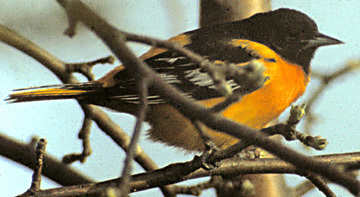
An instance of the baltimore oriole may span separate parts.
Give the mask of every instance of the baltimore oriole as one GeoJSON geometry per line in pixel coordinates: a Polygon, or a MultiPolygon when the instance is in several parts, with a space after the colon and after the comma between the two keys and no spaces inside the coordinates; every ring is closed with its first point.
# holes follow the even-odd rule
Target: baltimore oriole
{"type": "MultiPolygon", "coordinates": [[[[341,44],[342,42],[318,32],[317,26],[313,20],[301,12],[289,9],[281,9],[274,11],[257,14],[247,19],[202,28],[181,34],[168,40],[177,43],[213,61],[234,63],[240,66],[252,59],[256,59],[264,64],[266,70],[265,75],[267,79],[263,87],[246,95],[238,102],[230,106],[221,113],[226,117],[255,129],[260,129],[283,112],[286,108],[303,94],[310,79],[310,63],[316,49],[321,46],[337,44],[341,44]]],[[[14,93],[10,95],[9,100],[13,102],[76,98],[83,103],[99,105],[135,115],[138,98],[135,78],[127,73],[124,66],[118,66],[101,78],[93,82],[40,87],[14,93]]],[[[166,81],[209,108],[224,100],[223,96],[217,91],[211,78],[208,74],[201,72],[199,67],[187,58],[176,52],[160,48],[154,48],[140,57],[166,81]]],[[[146,120],[150,123],[151,127],[149,134],[152,139],[189,150],[204,150],[203,142],[192,123],[178,111],[153,92],[150,87],[148,99],[150,107],[146,120]]],[[[224,148],[239,141],[226,134],[207,129],[206,133],[218,147],[224,148]]],[[[234,91],[238,90],[238,85],[229,80],[234,91]]]]}

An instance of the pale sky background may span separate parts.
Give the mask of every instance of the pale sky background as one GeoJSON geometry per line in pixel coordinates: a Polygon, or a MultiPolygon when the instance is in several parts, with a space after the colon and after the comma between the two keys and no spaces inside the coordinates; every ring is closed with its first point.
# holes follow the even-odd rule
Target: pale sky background
{"type": "MultiPolygon", "coordinates": [[[[26,87],[61,83],[56,77],[36,61],[5,45],[0,43],[0,131],[21,141],[28,142],[34,135],[48,139],[46,152],[61,158],[66,154],[82,151],[81,141],[77,139],[77,134],[82,124],[83,114],[76,102],[72,101],[62,101],[40,102],[17,104],[6,104],[3,100],[13,89],[26,87]]],[[[71,39],[63,35],[63,31],[67,26],[65,14],[62,8],[53,1],[22,1],[18,0],[12,1],[0,0],[0,22],[13,29],[42,47],[63,61],[72,62],[88,61],[107,56],[111,52],[92,34],[81,25],[78,35],[71,39]]],[[[169,1],[163,0],[108,0],[101,3],[90,2],[90,6],[107,19],[111,23],[123,30],[164,39],[198,27],[198,1],[192,0],[169,1]]],[[[329,73],[342,67],[347,60],[360,57],[360,19],[360,0],[329,0],[325,1],[311,0],[299,0],[295,1],[279,0],[273,0],[273,9],[284,7],[296,9],[305,13],[315,20],[319,27],[320,32],[344,41],[346,45],[325,47],[318,50],[312,63],[313,70],[329,73]]],[[[360,71],[343,77],[329,87],[316,104],[314,110],[320,118],[313,128],[313,132],[328,139],[329,144],[326,150],[320,152],[312,151],[305,154],[323,154],[352,152],[360,150],[360,105],[360,71]]],[[[77,162],[72,165],[96,180],[105,180],[118,177],[121,172],[124,153],[105,135],[94,124],[91,135],[91,142],[93,153],[84,165],[77,162]]],[[[0,196],[11,196],[23,193],[30,187],[32,171],[4,158],[0,157],[0,196]]],[[[173,162],[180,162],[192,159],[193,154],[186,154],[180,150],[149,141],[144,134],[139,143],[155,161],[160,166],[165,166],[173,162]]],[[[125,114],[115,113],[107,110],[113,119],[130,134],[133,128],[134,118],[125,114]]],[[[94,72],[98,78],[116,65],[96,66],[94,72]]],[[[154,189],[132,194],[132,196],[159,196],[159,189],[154,189]]],[[[304,180],[301,176],[292,175],[287,177],[288,183],[293,186],[304,180]]],[[[333,191],[340,196],[346,196],[350,195],[344,188],[331,184],[333,191]]],[[[50,188],[58,185],[45,178],[42,182],[42,189],[50,188]]],[[[131,45],[139,55],[146,51],[146,47],[138,45],[131,45]]],[[[318,81],[313,80],[308,88],[308,92],[300,102],[318,85],[318,81]]],[[[324,196],[316,188],[305,196],[324,196]]],[[[298,142],[287,143],[300,151],[301,149],[298,142]]],[[[214,196],[213,190],[208,190],[202,196],[214,196]]],[[[133,172],[142,172],[141,168],[136,166],[133,172]]]]}

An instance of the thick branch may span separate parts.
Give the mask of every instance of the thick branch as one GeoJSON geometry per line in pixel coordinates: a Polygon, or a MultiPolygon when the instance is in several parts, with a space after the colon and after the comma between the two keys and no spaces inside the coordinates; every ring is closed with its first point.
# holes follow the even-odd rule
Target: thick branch
{"type": "Polygon", "coordinates": [[[320,162],[316,160],[296,152],[291,149],[286,147],[280,143],[269,139],[261,133],[242,125],[236,123],[216,114],[212,113],[211,109],[208,109],[183,96],[179,91],[171,87],[167,84],[132,53],[125,43],[125,37],[123,33],[112,26],[92,11],[86,6],[78,1],[67,1],[57,0],[67,10],[70,15],[74,16],[83,23],[90,29],[96,33],[124,64],[130,73],[137,74],[135,73],[145,74],[153,79],[153,87],[156,87],[157,93],[187,117],[200,120],[212,129],[226,133],[269,151],[280,158],[291,163],[300,169],[308,170],[321,175],[332,181],[345,187],[351,191],[355,195],[359,194],[360,190],[360,182],[347,174],[337,166],[329,163],[320,162]]]}
{"type": "MultiPolygon", "coordinates": [[[[276,158],[254,159],[243,159],[235,158],[235,160],[230,160],[224,161],[220,167],[210,171],[202,169],[198,169],[198,170],[185,176],[182,175],[202,165],[201,158],[197,157],[193,160],[188,162],[172,164],[166,167],[150,172],[133,175],[131,179],[131,191],[138,191],[175,183],[183,181],[202,177],[218,175],[225,176],[229,175],[233,176],[246,174],[279,173],[304,174],[303,170],[298,171],[296,167],[281,160],[276,158]]],[[[62,194],[59,196],[80,195],[90,195],[97,194],[104,191],[107,187],[118,187],[122,179],[115,179],[107,181],[93,184],[87,184],[44,190],[36,194],[43,196],[54,194],[62,194]]],[[[360,168],[360,152],[355,153],[339,154],[317,156],[313,157],[314,160],[341,165],[346,168],[348,165],[352,165],[355,161],[358,162],[357,168],[360,168]]]]}

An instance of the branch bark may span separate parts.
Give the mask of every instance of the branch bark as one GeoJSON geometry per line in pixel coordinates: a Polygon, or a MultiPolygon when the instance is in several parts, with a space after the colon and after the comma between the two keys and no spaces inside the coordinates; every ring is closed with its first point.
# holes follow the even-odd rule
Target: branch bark
{"type": "Polygon", "coordinates": [[[213,113],[210,109],[205,108],[185,97],[178,91],[167,84],[141,61],[132,53],[125,43],[125,37],[123,33],[112,26],[92,11],[86,6],[78,1],[70,1],[58,0],[59,4],[64,7],[67,13],[83,23],[101,38],[104,42],[124,64],[130,73],[137,74],[135,73],[145,74],[153,79],[152,86],[156,87],[157,93],[161,96],[169,103],[178,109],[183,114],[191,119],[196,119],[200,120],[212,129],[229,134],[235,137],[239,138],[264,149],[272,153],[282,159],[291,163],[300,169],[308,170],[321,175],[332,181],[345,187],[355,195],[359,194],[360,188],[360,183],[355,179],[335,165],[318,161],[309,157],[307,157],[292,150],[279,143],[269,139],[266,136],[247,127],[228,120],[223,117],[213,113]]]}
{"type": "MultiPolygon", "coordinates": [[[[163,168],[150,172],[133,175],[131,178],[131,192],[139,191],[192,179],[209,176],[221,175],[222,176],[234,176],[248,174],[286,173],[303,175],[305,171],[298,169],[293,165],[276,158],[256,159],[243,159],[235,158],[231,160],[224,161],[220,167],[210,171],[209,170],[199,169],[185,176],[182,176],[201,164],[201,159],[197,157],[193,160],[188,162],[172,164],[163,168]]],[[[38,192],[37,195],[42,196],[57,195],[62,196],[79,195],[81,196],[98,194],[102,192],[107,188],[112,187],[118,187],[121,180],[121,178],[92,184],[85,184],[45,190],[38,192]]],[[[353,152],[355,153],[335,154],[311,157],[318,161],[340,165],[345,168],[351,166],[353,167],[354,162],[358,162],[356,168],[360,169],[360,152],[353,152]]]]}
{"type": "MultiPolygon", "coordinates": [[[[0,41],[1,41],[23,52],[36,60],[47,68],[51,71],[64,83],[76,83],[80,82],[72,75],[66,71],[66,64],[34,43],[26,39],[16,32],[0,24],[0,41]]],[[[81,106],[84,111],[88,111],[92,118],[101,129],[115,141],[122,149],[126,150],[126,149],[130,142],[130,137],[105,113],[99,108],[91,105],[87,105],[85,106],[81,106]]],[[[156,164],[152,161],[150,157],[139,147],[137,147],[137,152],[135,156],[135,160],[146,170],[153,170],[157,168],[156,164]]]]}
{"type": "MultiPolygon", "coordinates": [[[[94,182],[94,181],[68,165],[63,163],[59,160],[52,156],[46,153],[44,156],[43,161],[44,165],[42,170],[42,174],[61,185],[66,186],[90,183],[94,182]]],[[[28,144],[19,142],[3,134],[0,134],[0,155],[9,159],[13,160],[13,161],[28,167],[31,169],[35,170],[36,166],[36,153],[34,144],[30,143],[28,144]]]]}

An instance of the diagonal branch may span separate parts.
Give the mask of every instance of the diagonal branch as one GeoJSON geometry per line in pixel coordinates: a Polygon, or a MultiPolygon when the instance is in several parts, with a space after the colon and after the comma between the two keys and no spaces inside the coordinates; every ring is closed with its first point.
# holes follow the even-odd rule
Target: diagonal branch
{"type": "Polygon", "coordinates": [[[231,79],[244,89],[243,95],[245,92],[248,93],[254,91],[262,86],[265,81],[263,74],[265,69],[261,62],[254,60],[250,61],[247,65],[241,66],[231,63],[215,63],[208,60],[192,51],[188,49],[183,47],[177,43],[166,41],[139,35],[129,33],[117,30],[127,41],[137,42],[150,45],[154,47],[161,47],[176,51],[190,59],[193,62],[199,65],[203,71],[207,72],[214,82],[219,92],[226,96],[232,95],[232,90],[230,85],[226,81],[226,79],[231,79]]]}
{"type": "Polygon", "coordinates": [[[205,108],[185,97],[178,91],[167,84],[132,53],[125,43],[125,37],[123,33],[112,26],[92,11],[86,6],[78,1],[71,1],[57,0],[61,4],[70,15],[77,17],[75,18],[82,22],[90,29],[96,33],[124,64],[130,73],[144,72],[153,80],[153,86],[157,93],[187,117],[191,119],[199,119],[209,127],[215,130],[227,133],[235,137],[239,138],[264,149],[272,153],[282,159],[291,163],[300,169],[308,170],[321,175],[334,182],[343,186],[356,195],[360,193],[360,182],[355,179],[343,171],[340,167],[333,164],[321,162],[312,158],[308,157],[296,152],[291,149],[286,147],[280,143],[269,139],[264,135],[249,128],[231,121],[223,117],[213,113],[210,109],[205,108]],[[67,8],[74,6],[71,10],[67,8]]]}
{"type": "Polygon", "coordinates": [[[318,175],[310,173],[304,173],[304,176],[309,180],[321,191],[328,197],[334,197],[336,196],[331,189],[327,186],[327,182],[321,177],[318,175]]]}
{"type": "MultiPolygon", "coordinates": [[[[23,52],[36,60],[50,70],[64,83],[78,83],[75,77],[67,72],[65,67],[65,63],[60,60],[40,47],[29,40],[23,37],[16,32],[0,24],[0,41],[1,41],[23,52]]],[[[128,147],[130,141],[130,137],[105,113],[99,108],[91,105],[81,106],[84,111],[88,111],[95,123],[116,143],[124,150],[128,147]]],[[[135,156],[135,160],[146,170],[151,170],[158,169],[156,165],[146,153],[137,145],[137,151],[135,156]]]]}

